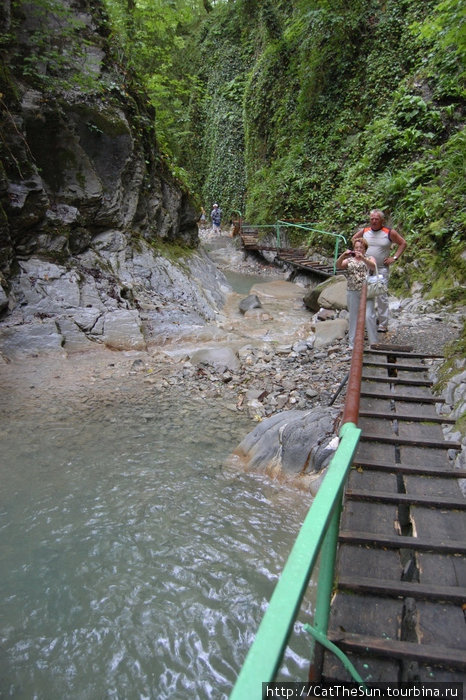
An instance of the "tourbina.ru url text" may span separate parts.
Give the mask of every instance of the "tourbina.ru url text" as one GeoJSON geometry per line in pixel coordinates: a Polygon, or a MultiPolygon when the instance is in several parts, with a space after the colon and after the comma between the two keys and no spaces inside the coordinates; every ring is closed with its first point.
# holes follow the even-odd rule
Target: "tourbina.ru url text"
{"type": "Polygon", "coordinates": [[[383,697],[388,698],[406,698],[415,700],[420,699],[437,698],[447,700],[463,700],[463,683],[459,682],[449,683],[419,683],[415,684],[407,683],[377,683],[366,686],[362,684],[327,684],[292,682],[271,682],[262,684],[262,698],[356,698],[360,697],[375,698],[383,697]]]}

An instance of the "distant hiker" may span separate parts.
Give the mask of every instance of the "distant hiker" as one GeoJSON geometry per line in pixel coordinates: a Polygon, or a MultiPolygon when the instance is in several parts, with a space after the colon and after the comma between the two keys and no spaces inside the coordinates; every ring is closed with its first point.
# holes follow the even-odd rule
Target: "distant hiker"
{"type": "MultiPolygon", "coordinates": [[[[367,279],[367,275],[375,271],[376,263],[375,258],[366,254],[368,247],[365,239],[357,239],[353,245],[353,251],[349,250],[344,251],[339,257],[336,262],[337,269],[345,269],[348,271],[347,280],[347,304],[349,315],[349,350],[353,349],[358,316],[361,293],[362,288],[367,279]]],[[[374,308],[375,299],[368,299],[366,303],[366,328],[370,345],[377,343],[377,335],[374,308]]]]}
{"type": "Polygon", "coordinates": [[[220,231],[220,225],[221,221],[222,211],[219,207],[218,204],[214,203],[213,206],[210,217],[211,217],[212,225],[214,231],[220,231]]]}
{"type": "Polygon", "coordinates": [[[201,209],[201,213],[199,221],[202,228],[204,228],[206,223],[206,213],[204,208],[202,206],[201,209]]]}
{"type": "MultiPolygon", "coordinates": [[[[352,239],[353,245],[357,239],[363,238],[368,243],[367,255],[373,257],[377,264],[379,272],[384,276],[387,289],[388,289],[389,270],[389,266],[396,262],[405,249],[407,244],[405,240],[397,231],[383,226],[384,222],[384,214],[381,210],[375,209],[370,212],[370,226],[362,228],[356,232],[352,239]],[[390,256],[390,250],[393,245],[397,245],[396,252],[390,256]]],[[[388,291],[377,297],[377,315],[374,306],[373,313],[373,322],[377,324],[377,316],[378,314],[378,331],[384,333],[388,331],[389,310],[388,291]]],[[[367,314],[365,319],[369,320],[367,314]]]]}

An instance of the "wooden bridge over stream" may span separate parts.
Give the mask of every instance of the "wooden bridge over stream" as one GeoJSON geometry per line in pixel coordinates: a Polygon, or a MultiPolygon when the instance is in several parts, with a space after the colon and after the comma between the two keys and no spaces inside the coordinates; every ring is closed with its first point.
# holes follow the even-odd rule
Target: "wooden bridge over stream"
{"type": "MultiPolygon", "coordinates": [[[[370,681],[466,681],[466,501],[457,479],[466,478],[466,470],[453,469],[452,458],[461,447],[461,443],[444,440],[442,425],[455,422],[435,411],[442,400],[433,395],[428,371],[437,358],[404,347],[378,345],[364,352],[358,425],[362,433],[345,491],[340,528],[334,591],[327,637],[347,654],[364,680],[370,681]]],[[[351,676],[334,654],[325,651],[321,679],[331,683],[351,680],[351,676]]]]}
{"type": "Polygon", "coordinates": [[[333,276],[335,273],[334,265],[314,260],[309,257],[305,248],[300,247],[296,248],[290,248],[267,244],[261,238],[258,227],[251,225],[240,223],[234,232],[234,235],[238,235],[241,241],[242,248],[246,251],[257,252],[267,251],[276,253],[276,260],[286,263],[297,270],[313,274],[323,279],[333,276]]]}

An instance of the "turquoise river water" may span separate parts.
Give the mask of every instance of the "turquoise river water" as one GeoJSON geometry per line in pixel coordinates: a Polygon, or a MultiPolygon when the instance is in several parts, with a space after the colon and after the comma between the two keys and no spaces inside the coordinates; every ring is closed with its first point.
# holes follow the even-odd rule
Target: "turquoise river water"
{"type": "MultiPolygon", "coordinates": [[[[60,699],[227,698],[311,501],[309,495],[263,477],[225,466],[225,459],[253,425],[250,420],[217,403],[166,392],[154,399],[149,393],[136,402],[82,406],[79,411],[59,410],[45,401],[40,411],[6,413],[0,432],[1,473],[0,522],[0,697],[51,700],[60,699]]],[[[280,674],[281,679],[306,680],[310,642],[298,622],[280,674]]],[[[312,591],[299,620],[309,621],[312,610],[312,591]]]]}

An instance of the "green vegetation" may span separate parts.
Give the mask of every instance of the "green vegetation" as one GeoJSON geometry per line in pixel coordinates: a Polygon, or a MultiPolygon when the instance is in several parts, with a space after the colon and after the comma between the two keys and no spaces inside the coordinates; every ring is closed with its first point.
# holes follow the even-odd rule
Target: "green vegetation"
{"type": "MultiPolygon", "coordinates": [[[[407,238],[410,246],[393,275],[393,284],[406,288],[414,281],[433,280],[430,294],[459,302],[465,274],[464,246],[466,222],[464,195],[465,172],[464,91],[466,48],[466,8],[461,0],[250,0],[104,0],[105,12],[97,0],[93,4],[94,28],[86,27],[74,20],[61,0],[36,0],[29,6],[18,0],[13,7],[11,28],[2,38],[5,44],[29,8],[32,41],[26,51],[19,40],[10,64],[31,84],[39,87],[68,86],[124,95],[126,85],[141,105],[150,102],[162,160],[208,212],[213,201],[219,201],[227,220],[232,210],[240,210],[250,222],[271,224],[278,219],[316,222],[320,228],[350,235],[374,206],[385,209],[390,224],[407,238]],[[92,40],[96,46],[96,33],[108,39],[120,75],[96,81],[86,57],[92,40]],[[53,16],[58,31],[44,31],[53,16]]],[[[139,139],[153,139],[151,119],[136,110],[134,121],[139,139]]],[[[13,100],[13,89],[7,70],[1,69],[1,93],[13,100]]],[[[96,120],[87,124],[90,130],[104,129],[96,120]]]]}
{"type": "Polygon", "coordinates": [[[209,13],[205,3],[180,2],[178,13],[160,3],[136,2],[131,29],[137,39],[132,55],[136,66],[146,77],[146,84],[156,109],[158,134],[188,183],[208,209],[214,200],[219,200],[225,213],[237,208],[255,223],[273,223],[277,218],[318,222],[320,227],[348,235],[367,218],[370,207],[377,206],[388,212],[390,223],[410,241],[408,251],[392,280],[405,287],[415,280],[435,279],[430,292],[456,301],[462,296],[457,281],[465,279],[464,246],[466,217],[464,203],[464,122],[465,9],[461,0],[385,0],[356,0],[350,4],[345,0],[232,0],[214,3],[209,13]]]}

